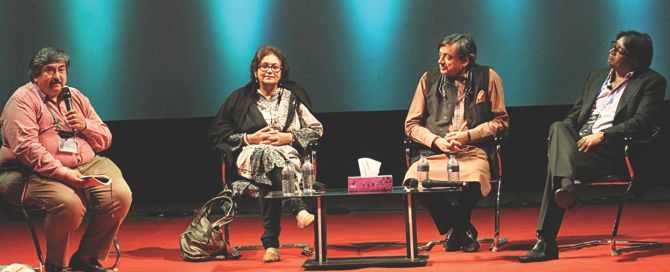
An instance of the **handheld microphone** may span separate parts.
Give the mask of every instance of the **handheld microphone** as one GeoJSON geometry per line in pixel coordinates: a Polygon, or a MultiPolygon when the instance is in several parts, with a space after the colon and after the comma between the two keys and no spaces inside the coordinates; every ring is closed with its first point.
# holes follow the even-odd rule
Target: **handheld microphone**
{"type": "MultiPolygon", "coordinates": [[[[72,110],[72,98],[71,93],[69,87],[65,87],[61,89],[60,95],[61,97],[64,101],[68,112],[72,110]]],[[[73,132],[76,136],[76,129],[73,129],[73,132]]]]}
{"type": "Polygon", "coordinates": [[[71,111],[72,109],[72,97],[70,92],[69,87],[64,87],[63,89],[62,87],[61,94],[60,92],[61,97],[64,101],[65,102],[67,111],[71,111]]]}

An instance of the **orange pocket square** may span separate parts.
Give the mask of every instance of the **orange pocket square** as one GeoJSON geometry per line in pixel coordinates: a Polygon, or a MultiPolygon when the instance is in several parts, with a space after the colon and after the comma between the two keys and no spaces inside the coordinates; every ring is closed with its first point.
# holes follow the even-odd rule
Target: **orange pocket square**
{"type": "Polygon", "coordinates": [[[478,104],[482,103],[486,101],[484,90],[480,90],[477,95],[476,100],[476,104],[478,104]]]}

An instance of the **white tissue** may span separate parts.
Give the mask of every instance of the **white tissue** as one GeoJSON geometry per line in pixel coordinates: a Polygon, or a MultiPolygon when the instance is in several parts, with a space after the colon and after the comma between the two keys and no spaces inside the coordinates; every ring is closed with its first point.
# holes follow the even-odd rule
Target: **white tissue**
{"type": "Polygon", "coordinates": [[[367,177],[378,176],[380,170],[381,164],[382,163],[369,158],[359,158],[358,161],[359,169],[362,177],[367,177]]]}

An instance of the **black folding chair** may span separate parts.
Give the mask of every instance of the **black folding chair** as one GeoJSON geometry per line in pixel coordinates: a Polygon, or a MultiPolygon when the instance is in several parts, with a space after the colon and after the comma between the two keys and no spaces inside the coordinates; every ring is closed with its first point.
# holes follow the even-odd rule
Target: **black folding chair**
{"type": "MultiPolygon", "coordinates": [[[[508,239],[500,237],[500,202],[502,183],[503,180],[501,156],[500,156],[502,144],[506,137],[506,134],[501,134],[494,137],[493,141],[495,148],[495,159],[488,162],[497,164],[497,173],[492,173],[491,180],[490,182],[493,186],[495,190],[494,197],[494,234],[492,238],[479,239],[479,243],[491,243],[490,251],[497,252],[509,245],[508,239]]],[[[411,140],[410,138],[405,137],[403,141],[407,169],[411,164],[411,154],[420,148],[425,148],[424,146],[411,140]]],[[[429,251],[436,245],[443,243],[445,240],[433,240],[417,248],[422,251],[429,251]]]]}
{"type": "Polygon", "coordinates": [[[634,141],[633,137],[628,137],[624,138],[624,157],[627,168],[628,176],[622,177],[613,175],[599,179],[587,181],[575,181],[575,185],[586,189],[590,188],[601,189],[610,187],[625,188],[620,198],[610,239],[605,239],[588,241],[575,244],[558,246],[560,250],[574,250],[592,246],[605,245],[609,245],[611,255],[619,255],[624,252],[662,247],[661,242],[649,241],[617,240],[617,238],[622,211],[627,198],[631,197],[632,189],[636,181],[636,177],[630,154],[632,147],[638,144],[650,144],[660,133],[660,128],[657,128],[648,140],[634,141]]]}
{"type": "MultiPolygon", "coordinates": [[[[233,191],[234,183],[238,181],[239,176],[235,172],[235,166],[227,167],[228,159],[224,153],[221,160],[221,172],[223,188],[227,188],[233,191]]],[[[314,168],[314,179],[317,180],[317,153],[318,141],[316,140],[309,143],[305,150],[305,155],[309,154],[314,168]]],[[[305,256],[311,256],[313,249],[309,244],[299,243],[295,244],[281,244],[279,248],[302,248],[301,254],[305,256]]],[[[239,245],[231,248],[233,256],[237,257],[241,256],[239,250],[252,250],[263,249],[263,245],[239,245]]],[[[245,197],[256,198],[253,194],[246,189],[243,193],[234,193],[234,199],[236,202],[245,197]]],[[[226,224],[224,230],[224,235],[223,239],[230,245],[230,237],[229,224],[226,224]]]]}
{"type": "MultiPolygon", "coordinates": [[[[27,171],[24,171],[20,165],[16,164],[7,165],[0,166],[0,172],[10,172],[16,175],[13,179],[8,178],[0,181],[7,184],[0,184],[0,186],[11,186],[16,184],[9,184],[12,183],[22,183],[22,188],[20,196],[18,198],[18,207],[20,210],[22,215],[30,230],[39,263],[39,266],[32,269],[41,271],[45,271],[45,259],[41,249],[38,235],[34,224],[31,218],[30,213],[43,210],[43,207],[30,206],[25,203],[25,199],[28,189],[27,171]]],[[[118,240],[115,236],[114,242],[114,246],[116,254],[117,255],[114,264],[108,269],[116,269],[121,256],[121,252],[118,240]]],[[[13,206],[12,203],[8,203],[13,206]]]]}

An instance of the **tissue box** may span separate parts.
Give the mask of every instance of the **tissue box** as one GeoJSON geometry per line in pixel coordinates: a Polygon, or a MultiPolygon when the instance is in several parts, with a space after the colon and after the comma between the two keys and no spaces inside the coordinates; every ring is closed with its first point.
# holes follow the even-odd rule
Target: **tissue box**
{"type": "Polygon", "coordinates": [[[381,176],[364,177],[358,176],[352,177],[348,177],[348,192],[363,192],[386,191],[392,191],[393,181],[392,175],[383,175],[381,176]]]}

